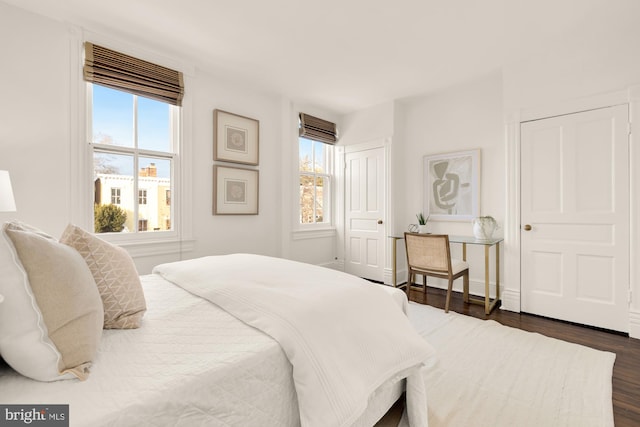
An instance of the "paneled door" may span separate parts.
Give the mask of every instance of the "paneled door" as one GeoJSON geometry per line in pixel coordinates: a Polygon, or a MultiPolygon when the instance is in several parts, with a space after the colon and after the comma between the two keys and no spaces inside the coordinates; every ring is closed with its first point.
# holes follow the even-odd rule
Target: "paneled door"
{"type": "Polygon", "coordinates": [[[528,122],[521,124],[521,280],[522,286],[521,303],[522,311],[550,317],[624,332],[628,331],[630,222],[628,105],[621,105],[528,122]]]}
{"type": "Polygon", "coordinates": [[[375,148],[362,151],[347,153],[345,157],[346,161],[345,174],[345,271],[358,276],[379,281],[384,281],[384,265],[385,227],[384,223],[385,201],[385,173],[384,148],[375,148]]]}

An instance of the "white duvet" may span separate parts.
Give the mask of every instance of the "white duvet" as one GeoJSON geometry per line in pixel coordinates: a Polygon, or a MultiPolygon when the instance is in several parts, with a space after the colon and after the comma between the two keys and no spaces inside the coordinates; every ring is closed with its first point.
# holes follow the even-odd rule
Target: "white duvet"
{"type": "Polygon", "coordinates": [[[71,427],[127,427],[154,426],[191,427],[196,426],[219,427],[299,427],[299,413],[291,373],[291,366],[282,350],[272,338],[245,324],[204,299],[196,297],[156,275],[141,276],[148,309],[139,329],[104,331],[98,353],[87,381],[72,380],[52,382],[40,382],[22,376],[10,368],[0,366],[0,404],[69,404],[71,427]]]}
{"type": "Polygon", "coordinates": [[[207,299],[246,323],[266,333],[278,341],[293,366],[293,376],[300,412],[300,420],[303,427],[349,426],[362,414],[372,393],[381,385],[389,380],[407,377],[407,416],[411,426],[428,426],[426,396],[421,366],[433,355],[433,349],[415,331],[404,314],[384,289],[351,275],[328,269],[276,258],[244,254],[202,258],[157,266],[153,271],[188,291],[207,299]]]}

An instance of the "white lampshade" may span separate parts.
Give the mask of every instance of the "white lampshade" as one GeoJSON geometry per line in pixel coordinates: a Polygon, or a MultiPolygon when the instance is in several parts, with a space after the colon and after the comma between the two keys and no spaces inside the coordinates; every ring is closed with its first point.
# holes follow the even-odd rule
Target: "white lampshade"
{"type": "Polygon", "coordinates": [[[9,173],[8,171],[0,170],[0,212],[16,212],[16,207],[11,184],[9,173]]]}

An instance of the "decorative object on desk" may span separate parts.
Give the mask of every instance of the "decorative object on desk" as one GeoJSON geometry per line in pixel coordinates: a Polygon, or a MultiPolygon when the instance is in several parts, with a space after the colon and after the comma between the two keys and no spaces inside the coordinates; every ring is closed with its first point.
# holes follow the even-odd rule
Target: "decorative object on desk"
{"type": "Polygon", "coordinates": [[[214,160],[217,160],[250,165],[258,165],[259,161],[259,121],[257,120],[216,109],[214,112],[214,160]]]}
{"type": "Polygon", "coordinates": [[[497,221],[491,216],[481,216],[473,219],[472,223],[473,225],[473,233],[475,237],[480,240],[487,240],[491,239],[494,232],[498,227],[497,221]]]}
{"type": "Polygon", "coordinates": [[[424,212],[433,220],[470,220],[479,215],[480,163],[480,149],[466,151],[424,156],[424,212]]]}
{"type": "Polygon", "coordinates": [[[0,212],[15,212],[16,208],[15,201],[12,189],[9,173],[8,171],[0,170],[0,212]]]}
{"type": "Polygon", "coordinates": [[[214,176],[213,215],[235,214],[246,215],[258,215],[259,190],[259,170],[218,166],[214,166],[214,176]]]}
{"type": "Polygon", "coordinates": [[[427,233],[427,223],[429,219],[429,215],[425,218],[424,214],[421,212],[417,214],[416,215],[416,216],[418,220],[418,233],[425,234],[427,233]]]}

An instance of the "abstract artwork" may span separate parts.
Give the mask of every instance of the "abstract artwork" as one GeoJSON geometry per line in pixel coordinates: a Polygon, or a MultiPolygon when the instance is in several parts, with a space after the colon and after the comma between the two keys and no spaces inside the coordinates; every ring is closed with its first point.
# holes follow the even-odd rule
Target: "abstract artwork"
{"type": "Polygon", "coordinates": [[[424,213],[429,216],[431,220],[470,220],[479,215],[480,163],[480,149],[434,155],[424,156],[424,213]]]}

